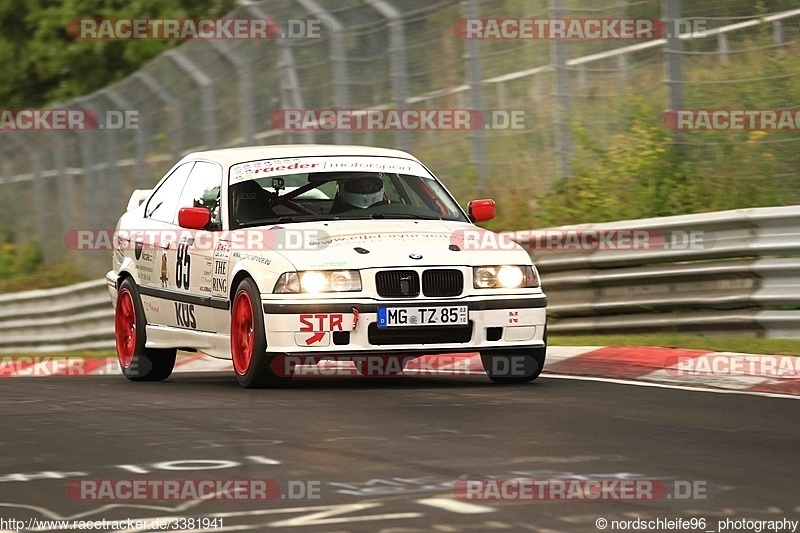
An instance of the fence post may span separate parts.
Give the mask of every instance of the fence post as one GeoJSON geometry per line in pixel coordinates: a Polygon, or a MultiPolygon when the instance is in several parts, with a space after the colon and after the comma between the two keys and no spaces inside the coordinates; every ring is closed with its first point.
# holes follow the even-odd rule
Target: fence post
{"type": "MultiPolygon", "coordinates": [[[[296,0],[300,5],[312,15],[319,18],[331,32],[330,56],[331,70],[331,77],[333,89],[333,101],[336,108],[344,110],[349,108],[348,72],[345,33],[346,29],[342,23],[327,11],[322,8],[315,0],[296,0]]],[[[337,128],[334,134],[335,142],[339,144],[346,144],[351,142],[351,135],[349,131],[337,128]]]]}
{"type": "Polygon", "coordinates": [[[718,34],[718,40],[720,59],[721,63],[727,63],[729,58],[729,48],[727,36],[723,33],[718,34]]]}
{"type": "Polygon", "coordinates": [[[662,0],[662,16],[667,28],[667,44],[665,49],[666,59],[666,79],[668,98],[668,105],[670,110],[683,110],[683,103],[682,84],[683,80],[682,69],[682,43],[678,34],[681,12],[680,0],[662,0]]]}
{"type": "MultiPolygon", "coordinates": [[[[563,178],[571,174],[571,166],[570,159],[572,151],[572,141],[569,121],[571,109],[570,94],[570,74],[568,69],[566,45],[560,40],[556,39],[550,42],[551,60],[555,74],[553,93],[555,104],[554,115],[555,137],[556,166],[558,178],[563,178]]],[[[560,19],[564,18],[563,0],[549,0],[549,17],[555,19],[560,19]]],[[[548,188],[553,183],[547,183],[548,188]]]]}
{"type": "Polygon", "coordinates": [[[178,48],[173,48],[163,55],[173,60],[178,66],[182,70],[197,84],[201,91],[202,107],[204,118],[205,148],[210,150],[217,147],[215,112],[214,106],[215,100],[213,83],[197,64],[182,54],[178,48]]]}
{"type": "Polygon", "coordinates": [[[47,229],[46,221],[44,217],[45,212],[45,207],[43,203],[45,200],[45,190],[42,175],[41,161],[36,149],[34,149],[35,143],[31,143],[26,139],[21,140],[16,138],[16,134],[9,132],[3,137],[27,155],[30,162],[33,182],[33,209],[35,220],[35,224],[38,241],[43,244],[47,229]]]}
{"type": "MultiPolygon", "coordinates": [[[[280,81],[282,101],[282,106],[286,109],[304,109],[304,103],[293,55],[290,45],[282,38],[276,40],[280,49],[280,55],[281,59],[278,66],[281,72],[280,81]]],[[[262,8],[253,4],[251,0],[243,0],[242,4],[258,18],[267,19],[273,19],[262,8]]],[[[306,130],[299,133],[304,143],[314,143],[314,131],[306,130]]]]}
{"type": "MultiPolygon", "coordinates": [[[[387,21],[389,32],[390,74],[394,97],[394,106],[400,111],[407,108],[407,81],[408,77],[406,51],[404,21],[401,13],[386,0],[364,0],[387,21]]],[[[401,128],[396,131],[395,144],[398,149],[405,150],[410,149],[409,133],[401,128]]]]}
{"type": "MultiPolygon", "coordinates": [[[[475,39],[465,40],[465,58],[467,62],[467,72],[471,98],[470,107],[480,112],[484,110],[482,72],[480,54],[480,42],[475,39]]],[[[472,165],[476,171],[481,194],[485,193],[488,179],[485,131],[482,127],[470,131],[472,146],[472,165]]],[[[480,19],[480,12],[476,0],[467,0],[462,3],[462,12],[465,19],[480,19]]]]}
{"type": "MultiPolygon", "coordinates": [[[[137,183],[143,183],[146,177],[146,125],[139,121],[135,130],[135,153],[136,163],[137,183]]],[[[134,111],[129,101],[125,99],[111,87],[100,92],[105,96],[117,107],[119,111],[134,111]]]]}
{"type": "Polygon", "coordinates": [[[776,19],[773,23],[773,40],[775,45],[782,46],[784,43],[784,33],[782,21],[776,19]]]}
{"type": "Polygon", "coordinates": [[[253,122],[254,110],[252,94],[252,81],[251,68],[249,62],[235,53],[234,48],[230,46],[227,42],[216,40],[210,40],[209,43],[227,60],[234,65],[239,79],[240,113],[243,139],[245,145],[250,145],[254,144],[254,126],[253,122]]]}
{"type": "MultiPolygon", "coordinates": [[[[78,210],[79,200],[76,188],[72,183],[73,179],[69,174],[68,169],[65,163],[66,157],[64,146],[64,141],[68,132],[51,132],[53,162],[56,169],[56,189],[58,197],[57,206],[62,235],[70,229],[70,225],[77,229],[80,222],[78,210]]],[[[78,131],[75,135],[85,135],[88,131],[78,131]]],[[[63,106],[58,106],[53,109],[65,109],[63,106]]]]}
{"type": "Polygon", "coordinates": [[[155,95],[158,99],[162,101],[167,108],[170,118],[170,149],[173,157],[176,161],[181,158],[183,120],[180,101],[172,97],[168,91],[154,78],[143,70],[133,75],[137,80],[155,95]]]}

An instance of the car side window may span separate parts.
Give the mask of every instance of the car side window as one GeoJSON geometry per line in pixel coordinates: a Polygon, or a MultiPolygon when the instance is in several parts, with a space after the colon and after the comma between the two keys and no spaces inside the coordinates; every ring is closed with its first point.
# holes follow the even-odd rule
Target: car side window
{"type": "Polygon", "coordinates": [[[218,165],[213,163],[198,161],[193,168],[177,203],[176,218],[177,222],[177,213],[181,208],[192,207],[204,207],[210,210],[211,216],[211,222],[208,229],[221,229],[221,219],[220,193],[222,182],[222,168],[218,165]]]}
{"type": "Polygon", "coordinates": [[[190,162],[182,165],[175,169],[156,191],[151,197],[145,209],[145,217],[162,222],[174,223],[176,212],[176,207],[187,178],[195,162],[190,162]]]}

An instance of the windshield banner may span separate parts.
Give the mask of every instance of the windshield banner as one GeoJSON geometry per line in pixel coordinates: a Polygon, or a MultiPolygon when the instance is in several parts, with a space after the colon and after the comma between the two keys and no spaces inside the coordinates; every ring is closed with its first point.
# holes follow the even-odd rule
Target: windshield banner
{"type": "Polygon", "coordinates": [[[382,157],[363,157],[341,156],[339,157],[317,157],[270,159],[237,164],[232,166],[230,172],[231,182],[235,183],[267,177],[322,172],[372,172],[404,174],[428,178],[432,177],[419,162],[405,159],[382,157]]]}

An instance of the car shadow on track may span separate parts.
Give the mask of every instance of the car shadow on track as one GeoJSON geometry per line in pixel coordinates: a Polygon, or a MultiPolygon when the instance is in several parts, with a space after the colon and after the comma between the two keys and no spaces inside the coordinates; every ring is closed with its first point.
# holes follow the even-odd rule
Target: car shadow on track
{"type": "MultiPolygon", "coordinates": [[[[512,388],[538,388],[545,385],[539,380],[530,383],[511,385],[498,385],[491,382],[486,376],[476,375],[468,376],[424,376],[377,377],[355,376],[295,377],[285,389],[446,389],[493,388],[501,390],[512,388]]],[[[235,388],[242,388],[231,373],[186,373],[171,376],[163,385],[201,384],[205,386],[224,389],[235,388]]],[[[132,385],[142,385],[140,382],[132,385]]]]}

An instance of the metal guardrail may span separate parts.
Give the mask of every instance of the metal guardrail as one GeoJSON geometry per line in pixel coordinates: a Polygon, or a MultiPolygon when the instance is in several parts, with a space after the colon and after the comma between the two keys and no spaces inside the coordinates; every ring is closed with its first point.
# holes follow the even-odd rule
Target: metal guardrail
{"type": "MultiPolygon", "coordinates": [[[[575,334],[673,332],[713,335],[759,336],[781,338],[800,338],[800,206],[788,206],[560,227],[530,232],[515,232],[515,239],[529,249],[541,273],[548,299],[549,328],[552,333],[575,334]],[[636,249],[556,250],[533,244],[547,241],[547,235],[580,234],[603,231],[642,231],[659,244],[636,249]],[[695,246],[682,246],[673,239],[694,232],[695,246]]],[[[113,347],[113,316],[104,279],[62,288],[0,295],[0,353],[44,352],[113,347]]]]}
{"type": "Polygon", "coordinates": [[[689,332],[708,335],[714,334],[792,338],[800,337],[800,206],[760,208],[599,224],[577,225],[536,232],[518,232],[515,239],[528,248],[542,274],[544,288],[549,298],[549,327],[552,333],[598,334],[602,333],[689,332]],[[661,245],[636,249],[556,250],[536,245],[547,232],[575,232],[643,231],[652,240],[664,239],[661,245]],[[695,245],[683,246],[684,238],[691,233],[696,237],[695,245]]]}
{"type": "Polygon", "coordinates": [[[105,279],[49,290],[40,290],[0,295],[0,353],[35,353],[95,349],[114,349],[114,312],[110,305],[105,279]]]}

